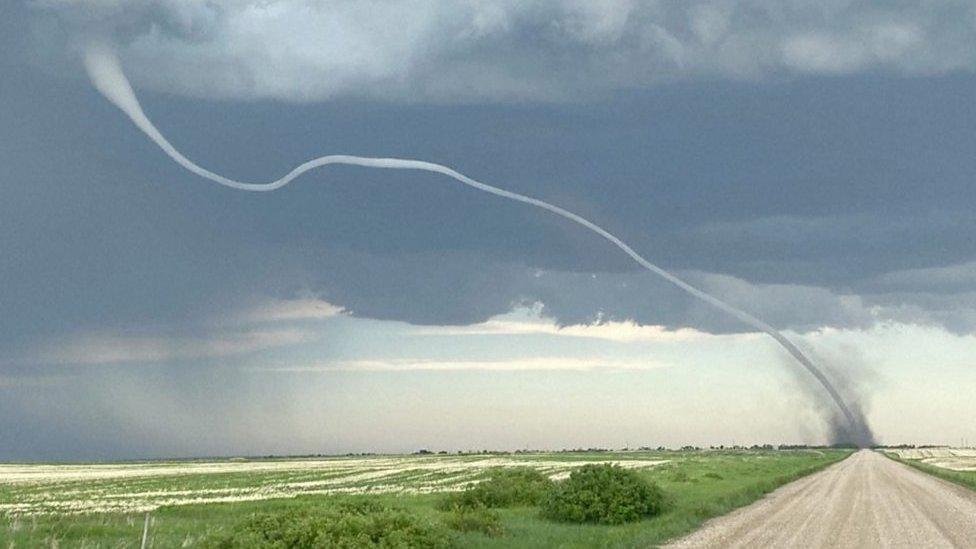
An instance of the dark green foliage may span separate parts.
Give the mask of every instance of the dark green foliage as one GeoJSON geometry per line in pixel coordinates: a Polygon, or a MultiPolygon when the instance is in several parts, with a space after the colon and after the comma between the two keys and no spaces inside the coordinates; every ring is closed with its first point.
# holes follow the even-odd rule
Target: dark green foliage
{"type": "Polygon", "coordinates": [[[543,503],[543,516],[559,521],[581,523],[619,524],[635,521],[661,513],[665,505],[665,494],[654,484],[644,479],[636,472],[614,465],[586,465],[573,472],[567,480],[555,486],[543,503]]]}
{"type": "Polygon", "coordinates": [[[439,549],[452,547],[452,539],[445,528],[404,511],[367,500],[343,504],[330,509],[313,512],[301,509],[254,515],[230,531],[213,535],[204,540],[202,547],[213,549],[256,549],[371,548],[405,549],[410,548],[439,549]]]}
{"type": "Polygon", "coordinates": [[[465,507],[458,507],[454,508],[450,515],[445,519],[445,523],[452,529],[464,532],[479,532],[492,537],[501,535],[505,532],[500,519],[497,513],[483,506],[465,507]]]}
{"type": "Polygon", "coordinates": [[[482,507],[489,508],[497,508],[539,505],[553,484],[547,476],[535,469],[527,467],[516,467],[514,468],[499,468],[491,470],[487,479],[469,487],[463,491],[448,496],[438,505],[441,510],[451,510],[459,507],[472,508],[482,507]]]}

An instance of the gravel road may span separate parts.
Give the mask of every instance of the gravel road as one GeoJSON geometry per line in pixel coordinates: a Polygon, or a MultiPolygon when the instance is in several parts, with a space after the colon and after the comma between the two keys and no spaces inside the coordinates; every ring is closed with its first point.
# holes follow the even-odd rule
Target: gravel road
{"type": "Polygon", "coordinates": [[[665,547],[675,548],[783,547],[836,548],[910,547],[915,548],[976,548],[976,492],[935,478],[869,450],[862,450],[836,465],[782,487],[753,504],[707,522],[703,528],[665,547]]]}

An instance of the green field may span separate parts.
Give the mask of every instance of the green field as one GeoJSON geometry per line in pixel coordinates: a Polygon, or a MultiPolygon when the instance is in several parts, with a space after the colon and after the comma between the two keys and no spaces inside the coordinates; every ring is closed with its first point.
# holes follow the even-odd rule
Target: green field
{"type": "Polygon", "coordinates": [[[210,534],[227,531],[253,514],[300,508],[314,510],[332,508],[339,502],[368,498],[403,508],[436,523],[444,522],[447,512],[436,509],[446,492],[456,491],[483,478],[492,467],[531,466],[559,481],[586,463],[616,462],[661,486],[670,501],[667,512],[648,520],[617,526],[563,524],[540,518],[537,508],[498,509],[505,533],[495,538],[478,533],[454,533],[457,547],[647,547],[692,530],[706,520],[752,501],[778,486],[840,460],[850,454],[849,450],[812,449],[783,451],[767,450],[627,452],[577,452],[508,454],[393,456],[304,459],[191,461],[74,465],[0,465],[0,547],[138,547],[146,512],[150,513],[149,547],[191,547],[210,534]]]}

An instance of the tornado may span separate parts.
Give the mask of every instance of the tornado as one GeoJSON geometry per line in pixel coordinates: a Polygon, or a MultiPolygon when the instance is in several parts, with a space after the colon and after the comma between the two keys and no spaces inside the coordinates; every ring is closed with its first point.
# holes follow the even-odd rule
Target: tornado
{"type": "Polygon", "coordinates": [[[247,192],[269,192],[283,187],[310,170],[335,164],[398,170],[418,170],[444,175],[462,184],[487,193],[542,209],[574,222],[607,240],[645,269],[671,283],[687,293],[732,316],[745,324],[770,336],[807,372],[816,380],[839,411],[846,425],[845,431],[854,440],[844,441],[864,447],[873,444],[873,438],[862,414],[854,412],[821,369],[790,340],[766,322],[699,289],[647,260],[621,239],[594,223],[574,213],[542,200],[479,182],[447,166],[420,160],[353,156],[349,155],[328,155],[310,160],[296,167],[279,179],[263,183],[243,182],[228,178],[201,167],[186,157],[163,136],[144,112],[113,48],[102,41],[88,44],[83,53],[83,62],[92,83],[97,90],[131,119],[133,123],[165,152],[170,158],[190,172],[224,186],[247,192]]]}

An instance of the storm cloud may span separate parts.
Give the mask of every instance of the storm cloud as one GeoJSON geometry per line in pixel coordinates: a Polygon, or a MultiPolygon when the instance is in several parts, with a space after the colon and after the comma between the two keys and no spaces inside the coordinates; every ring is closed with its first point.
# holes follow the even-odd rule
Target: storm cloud
{"type": "Polygon", "coordinates": [[[428,2],[411,0],[336,1],[282,0],[272,1],[214,0],[203,2],[180,0],[39,0],[33,3],[40,40],[55,57],[59,48],[70,50],[91,36],[107,36],[120,44],[127,68],[137,87],[197,97],[245,99],[277,99],[302,103],[347,96],[404,101],[574,100],[683,80],[769,80],[791,75],[840,75],[870,71],[906,75],[933,75],[976,69],[976,8],[964,1],[933,4],[757,0],[676,2],[668,1],[601,0],[428,2]]]}
{"type": "MultiPolygon", "coordinates": [[[[975,116],[968,99],[972,78],[959,76],[909,80],[861,76],[763,84],[689,84],[628,95],[607,104],[539,106],[524,105],[434,106],[338,101],[317,106],[205,102],[149,93],[145,106],[179,147],[194,151],[200,162],[233,175],[266,178],[325,149],[367,155],[430,158],[570,209],[608,228],[666,267],[698,277],[710,290],[783,328],[860,327],[887,320],[942,325],[962,334],[976,327],[966,282],[976,250],[976,224],[971,214],[975,116]]],[[[430,324],[464,324],[483,320],[520,304],[541,302],[558,323],[569,324],[604,317],[672,327],[691,326],[722,332],[743,329],[697,308],[629,265],[627,259],[568,223],[445,184],[426,175],[374,173],[348,168],[316,176],[270,197],[233,196],[195,181],[168,162],[84,82],[40,73],[27,62],[30,42],[5,32],[9,47],[2,89],[8,182],[2,208],[3,273],[3,337],[9,347],[29,346],[39,337],[133,325],[192,325],[244,303],[311,292],[360,316],[430,324]]],[[[32,20],[35,12],[24,9],[6,25],[32,20]]]]}
{"type": "MultiPolygon", "coordinates": [[[[203,165],[233,177],[265,180],[320,152],[429,159],[579,213],[632,243],[635,249],[720,297],[802,338],[858,338],[878,330],[894,335],[867,342],[919,367],[903,379],[925,381],[919,400],[971,386],[971,334],[976,333],[976,221],[972,215],[976,147],[971,6],[947,2],[924,12],[914,4],[810,3],[335,3],[319,9],[299,2],[76,1],[10,2],[0,20],[0,166],[0,391],[0,439],[11,442],[0,454],[15,457],[193,454],[231,447],[246,451],[315,451],[332,418],[348,418],[339,403],[307,416],[299,406],[277,413],[305,381],[282,378],[257,412],[234,398],[265,391],[264,379],[242,380],[241,367],[366,361],[375,347],[406,354],[422,343],[388,334],[405,326],[474,328],[521,307],[533,307],[556,326],[621,322],[670,333],[690,328],[713,334],[739,334],[744,329],[631,266],[626,257],[566,222],[420,174],[390,174],[341,167],[260,198],[202,184],[170,162],[85,82],[75,48],[95,34],[116,43],[148,113],[171,140],[203,165]],[[292,326],[299,305],[309,303],[356,325],[292,326]],[[227,446],[210,442],[214,431],[228,432],[227,446]]],[[[716,335],[709,355],[691,360],[705,343],[684,344],[670,363],[689,365],[683,377],[650,369],[631,374],[693,417],[704,378],[696,369],[710,363],[727,385],[749,380],[721,406],[740,407],[735,425],[695,427],[702,443],[749,422],[766,384],[785,382],[762,368],[779,358],[750,346],[750,335],[716,335]]],[[[592,386],[552,374],[521,384],[496,372],[469,384],[465,400],[480,411],[491,392],[533,395],[548,406],[567,397],[548,383],[580,396],[592,386]]],[[[311,383],[302,403],[366,402],[358,373],[311,383]]],[[[436,356],[448,336],[410,359],[448,364],[470,354],[488,365],[523,335],[473,348],[460,337],[456,357],[436,356]]],[[[874,398],[882,438],[925,434],[923,425],[901,428],[899,407],[874,398]]],[[[960,393],[927,416],[939,423],[965,412],[971,399],[960,393]]],[[[593,373],[607,393],[576,397],[597,407],[621,394],[610,378],[593,373]]],[[[449,380],[416,377],[415,394],[453,390],[449,380]]],[[[802,441],[789,418],[761,432],[802,441]]],[[[376,448],[366,435],[328,446],[337,450],[376,448]]],[[[376,371],[367,391],[383,393],[395,385],[376,371]]],[[[404,415],[361,408],[357,421],[404,415]]],[[[580,349],[554,337],[543,345],[575,354],[580,349]]],[[[424,408],[416,396],[403,392],[404,409],[424,408]]],[[[560,357],[532,356],[524,364],[548,364],[560,357]]],[[[590,444],[568,435],[551,444],[590,444]]],[[[896,402],[919,407],[906,390],[896,402]]],[[[677,423],[653,432],[680,433],[677,423]]],[[[427,444],[426,430],[408,444],[427,444]]],[[[620,351],[604,340],[600,352],[620,351]]]]}

